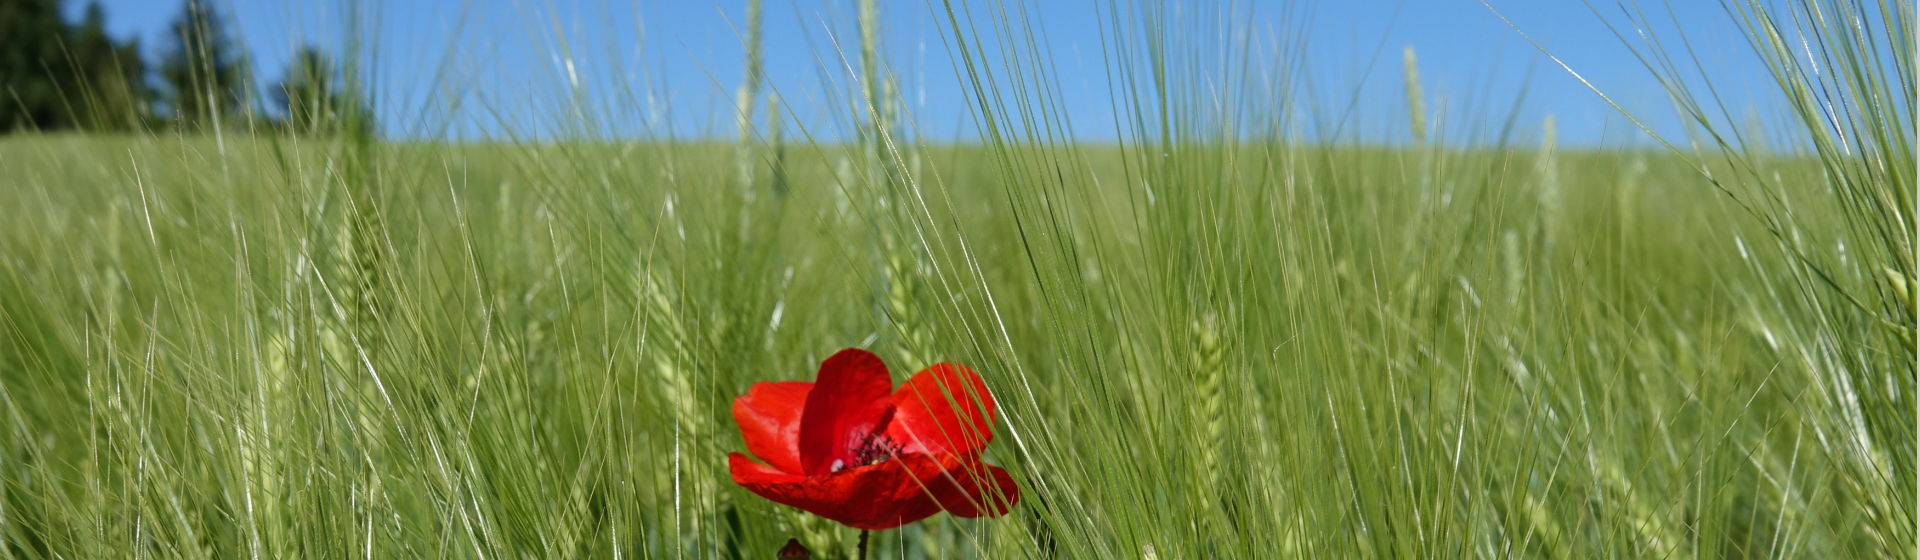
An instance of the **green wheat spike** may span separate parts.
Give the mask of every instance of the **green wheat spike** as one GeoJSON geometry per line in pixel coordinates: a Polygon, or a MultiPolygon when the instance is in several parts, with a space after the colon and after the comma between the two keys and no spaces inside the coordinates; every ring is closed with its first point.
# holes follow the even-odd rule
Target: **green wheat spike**
{"type": "Polygon", "coordinates": [[[1197,402],[1196,411],[1203,429],[1199,443],[1200,451],[1199,455],[1203,485],[1209,496],[1218,495],[1220,484],[1221,449],[1224,432],[1223,388],[1225,345],[1222,339],[1216,313],[1208,312],[1192,324],[1190,331],[1194,348],[1190,366],[1195,374],[1197,402]]]}
{"type": "MultiPolygon", "coordinates": [[[[764,74],[763,38],[762,31],[762,0],[748,0],[746,8],[745,53],[745,76],[737,90],[735,98],[737,142],[736,165],[740,188],[751,197],[755,170],[753,117],[758,105],[764,74]]],[[[775,109],[769,105],[770,113],[775,109]]]]}
{"type": "Polygon", "coordinates": [[[1407,45],[1403,51],[1404,80],[1410,121],[1410,128],[1417,146],[1427,141],[1427,120],[1423,97],[1423,92],[1419,79],[1415,51],[1412,45],[1407,45]]]}
{"type": "Polygon", "coordinates": [[[784,197],[789,191],[784,119],[783,108],[779,95],[775,92],[767,94],[768,134],[768,143],[770,151],[770,176],[771,190],[778,196],[784,197]]]}

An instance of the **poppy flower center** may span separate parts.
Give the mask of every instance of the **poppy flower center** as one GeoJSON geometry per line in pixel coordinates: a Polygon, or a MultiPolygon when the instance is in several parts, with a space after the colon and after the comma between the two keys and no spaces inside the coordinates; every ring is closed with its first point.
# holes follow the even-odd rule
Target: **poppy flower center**
{"type": "Polygon", "coordinates": [[[836,473],[846,468],[879,464],[892,458],[900,452],[901,446],[885,435],[877,432],[862,438],[861,443],[852,449],[856,464],[850,465],[837,459],[831,466],[830,471],[836,473]]]}

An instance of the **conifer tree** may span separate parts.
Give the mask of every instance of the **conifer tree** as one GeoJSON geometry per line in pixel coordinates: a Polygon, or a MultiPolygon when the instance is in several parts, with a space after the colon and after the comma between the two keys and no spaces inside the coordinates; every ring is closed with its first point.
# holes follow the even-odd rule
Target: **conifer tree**
{"type": "Polygon", "coordinates": [[[119,42],[106,35],[105,11],[96,0],[89,3],[79,25],[70,31],[69,52],[75,91],[68,94],[69,98],[78,97],[73,103],[77,125],[90,130],[138,130],[149,116],[154,93],[146,80],[147,72],[137,39],[119,42]]]}
{"type": "Polygon", "coordinates": [[[360,119],[364,126],[367,112],[364,107],[355,105],[356,98],[348,88],[340,69],[325,52],[310,44],[297,50],[281,81],[272,93],[284,119],[282,124],[288,132],[307,134],[321,134],[336,133],[344,130],[349,119],[360,119]]]}
{"type": "Polygon", "coordinates": [[[169,44],[160,65],[160,74],[167,88],[166,98],[176,125],[191,130],[202,130],[216,126],[230,126],[242,116],[249,98],[247,94],[248,71],[245,58],[227,31],[225,20],[207,0],[186,0],[181,13],[169,28],[169,44]]]}
{"type": "Polygon", "coordinates": [[[65,128],[70,122],[71,112],[65,108],[63,91],[54,69],[59,68],[64,26],[58,0],[0,0],[0,132],[37,129],[46,130],[65,128]]]}

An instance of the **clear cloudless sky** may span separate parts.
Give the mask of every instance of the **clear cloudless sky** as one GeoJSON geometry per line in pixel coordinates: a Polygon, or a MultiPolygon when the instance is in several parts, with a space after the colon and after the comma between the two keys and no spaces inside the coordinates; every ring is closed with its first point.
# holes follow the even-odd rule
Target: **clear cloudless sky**
{"type": "MultiPolygon", "coordinates": [[[[744,0],[364,0],[356,24],[344,0],[211,0],[227,17],[263,85],[277,82],[296,46],[312,43],[338,53],[350,40],[347,30],[358,28],[379,117],[389,137],[548,138],[558,134],[725,136],[733,134],[732,92],[742,78],[744,0]]],[[[1233,22],[1258,31],[1291,29],[1321,98],[1339,101],[1320,110],[1340,112],[1347,102],[1357,107],[1342,134],[1350,139],[1392,143],[1408,137],[1400,53],[1409,45],[1416,50],[1428,107],[1442,113],[1443,129],[1461,139],[1489,140],[1516,109],[1516,140],[1538,142],[1545,117],[1555,116],[1560,143],[1578,145],[1643,143],[1646,139],[1609,105],[1544,56],[1494,10],[1664,135],[1681,130],[1664,91],[1602,19],[1622,23],[1623,7],[1612,0],[1314,0],[1300,2],[1182,0],[1194,10],[1234,10],[1233,22]]],[[[847,64],[856,64],[855,0],[766,0],[765,31],[768,77],[809,135],[844,138],[847,64]]],[[[886,34],[883,45],[919,134],[932,139],[967,140],[975,135],[943,35],[946,19],[937,0],[881,1],[886,34]]],[[[1079,137],[1099,140],[1117,137],[1104,67],[1101,15],[1109,0],[1025,0],[1051,54],[1053,77],[1079,137]]],[[[1680,21],[1698,53],[1736,104],[1758,105],[1772,90],[1719,2],[1708,0],[1646,0],[1646,9],[1669,30],[1680,21]]],[[[102,0],[111,33],[139,38],[149,55],[158,55],[185,0],[102,0]]],[[[67,0],[70,17],[77,19],[86,2],[67,0]]]]}

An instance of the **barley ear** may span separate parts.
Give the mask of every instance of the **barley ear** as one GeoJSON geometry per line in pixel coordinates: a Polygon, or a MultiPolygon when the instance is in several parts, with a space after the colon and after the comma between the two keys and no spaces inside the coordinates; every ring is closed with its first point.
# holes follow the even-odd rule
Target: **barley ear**
{"type": "Polygon", "coordinates": [[[1423,90],[1420,84],[1415,51],[1412,45],[1407,45],[1403,52],[1404,75],[1411,129],[1415,142],[1425,144],[1427,137],[1427,125],[1423,97],[1423,90]]]}
{"type": "Polygon", "coordinates": [[[1225,353],[1217,315],[1209,312],[1192,325],[1194,351],[1192,364],[1196,379],[1197,409],[1201,416],[1200,420],[1205,432],[1200,441],[1201,474],[1209,495],[1218,495],[1220,482],[1220,454],[1224,432],[1224,412],[1222,388],[1225,353]]]}
{"type": "Polygon", "coordinates": [[[745,52],[745,76],[737,91],[735,100],[738,141],[736,157],[738,180],[743,191],[750,193],[754,178],[755,165],[753,149],[753,119],[764,78],[762,19],[762,0],[748,0],[746,9],[745,52]]]}

